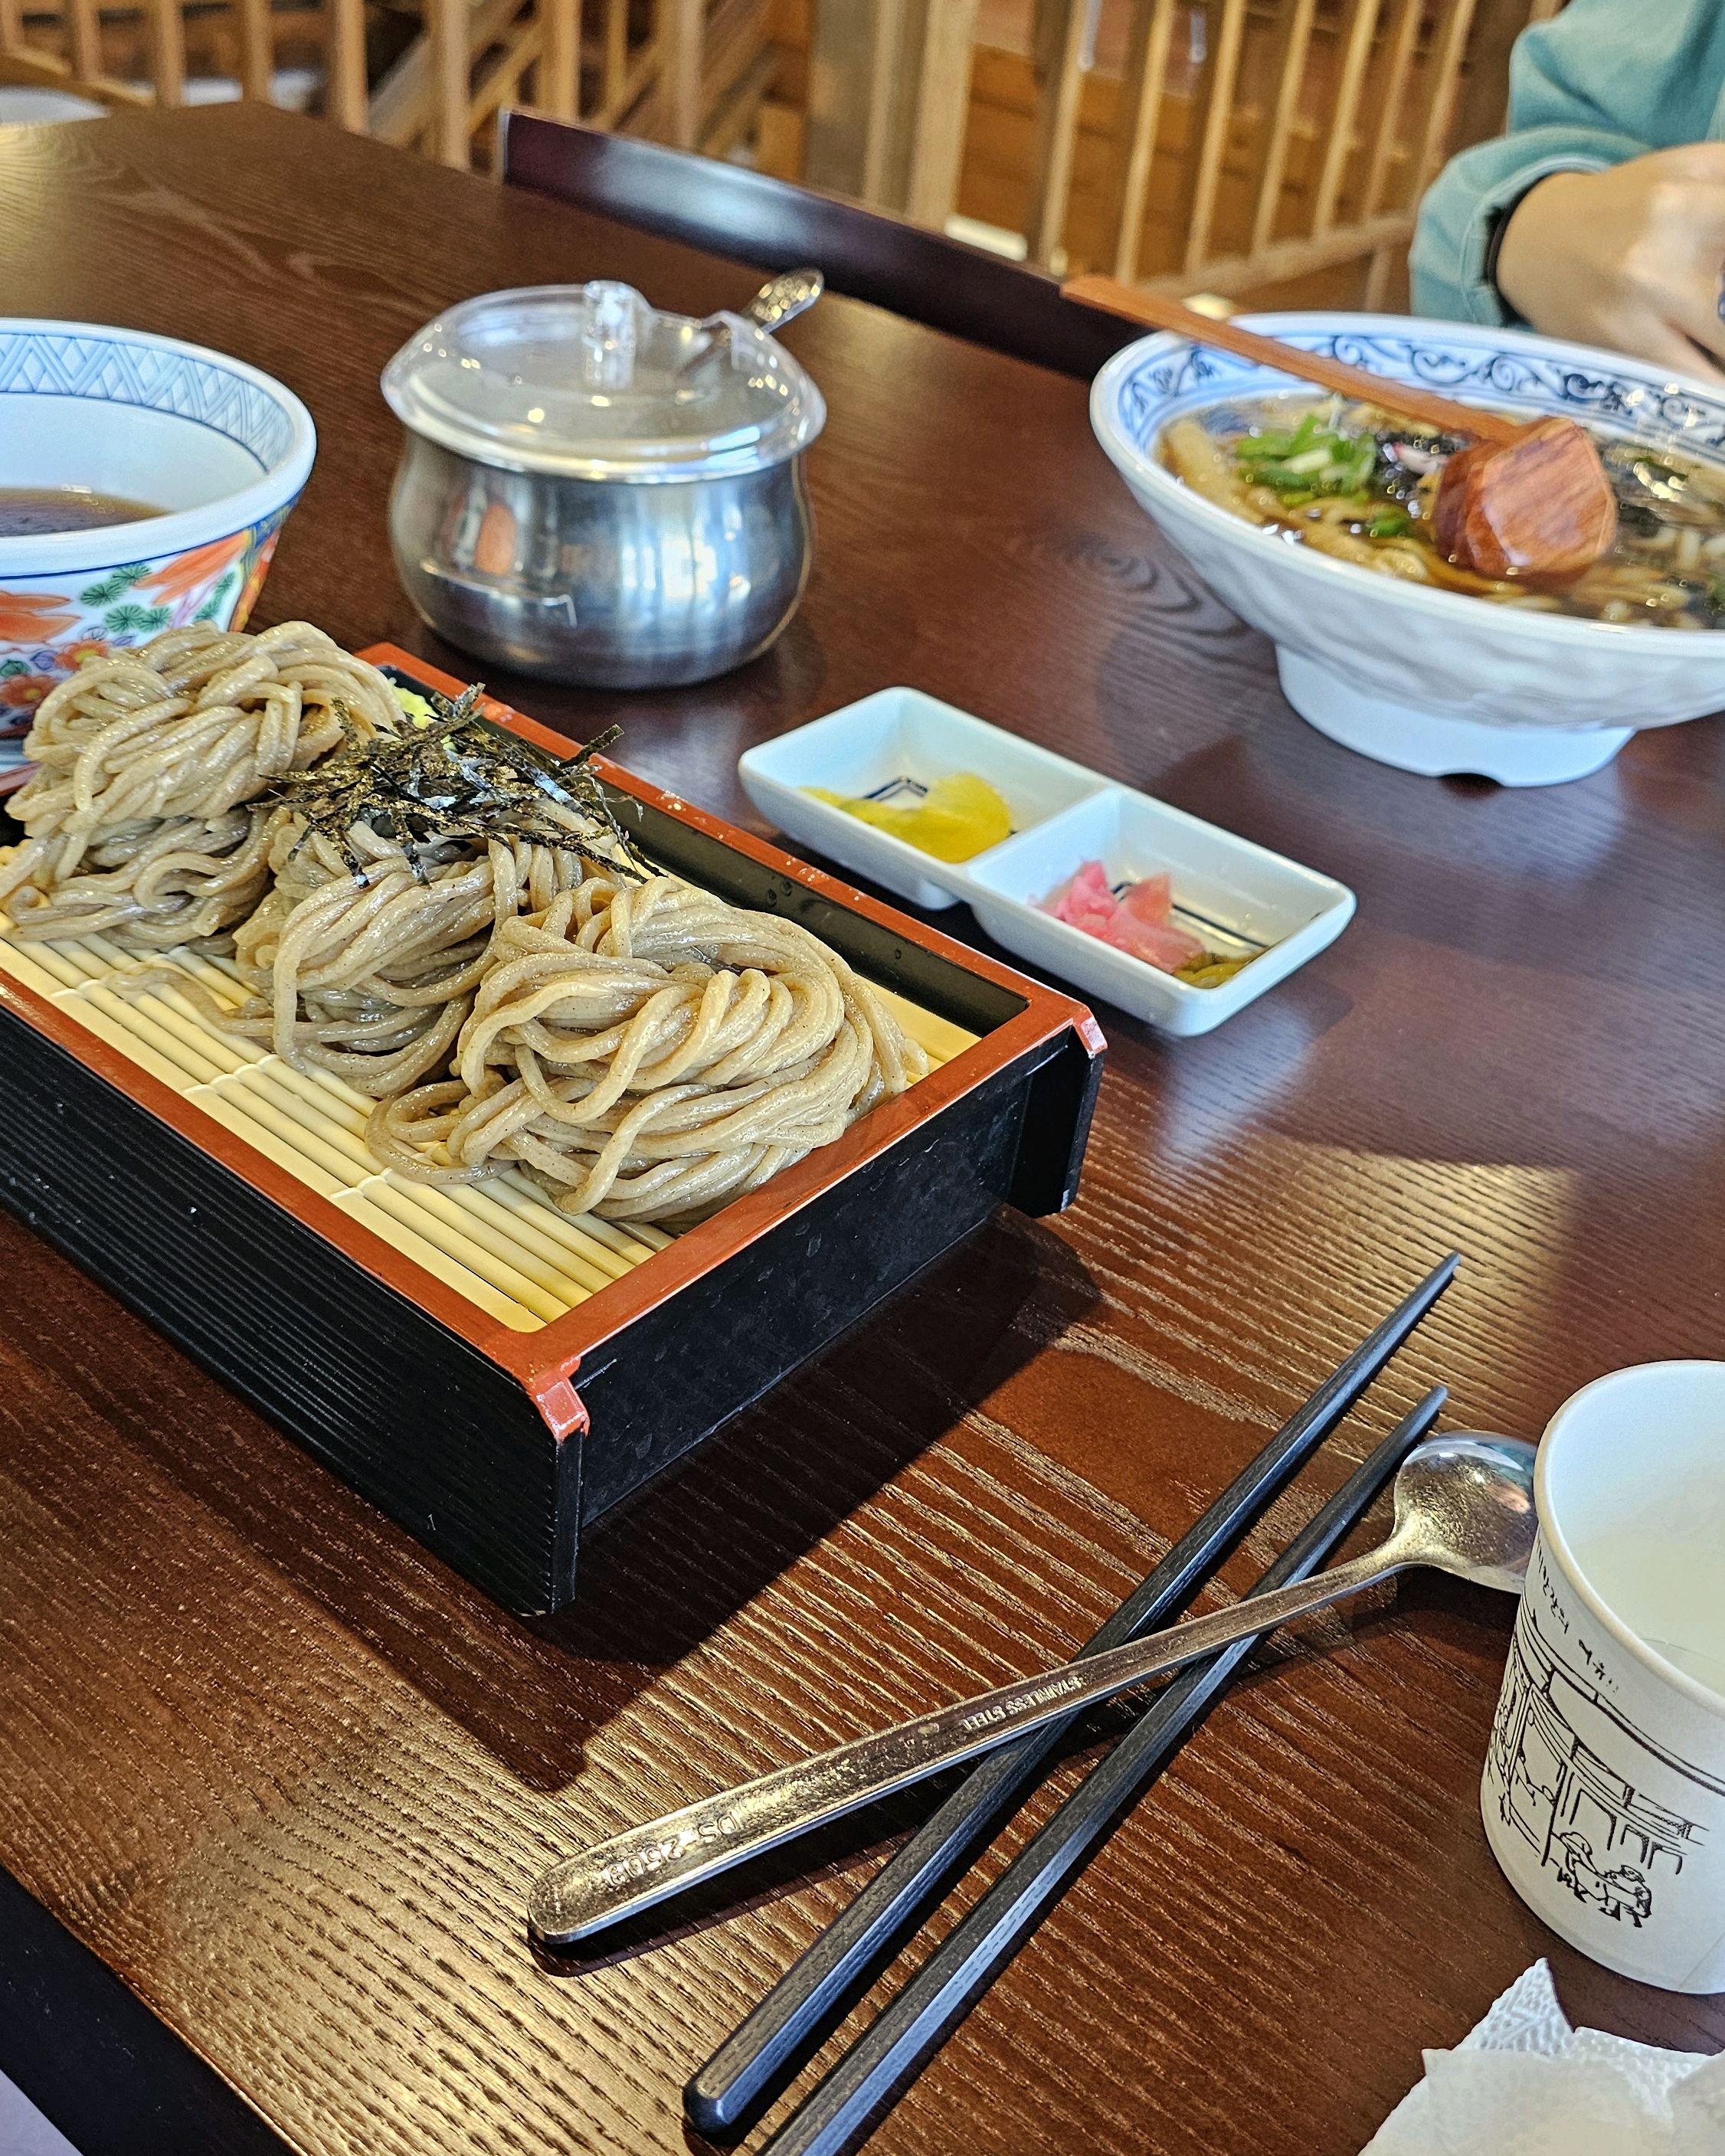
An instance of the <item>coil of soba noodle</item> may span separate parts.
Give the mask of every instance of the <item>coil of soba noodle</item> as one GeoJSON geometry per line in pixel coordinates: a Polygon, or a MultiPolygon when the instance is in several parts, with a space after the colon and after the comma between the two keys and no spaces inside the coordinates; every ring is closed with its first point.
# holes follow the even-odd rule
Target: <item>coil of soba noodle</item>
{"type": "Polygon", "coordinates": [[[338,706],[364,737],[393,730],[402,716],[384,677],[309,624],[295,621],[252,636],[198,624],[167,631],[134,651],[93,661],[52,690],[36,711],[25,752],[39,767],[11,803],[28,837],[0,870],[0,896],[21,939],[52,940],[103,932],[133,947],[157,949],[222,935],[253,911],[270,879],[266,811],[250,805],[284,773],[305,768],[345,739],[338,706]]]}
{"type": "Polygon", "coordinates": [[[236,1015],[207,1003],[207,1014],[228,1031],[262,1041],[299,1070],[326,1070],[375,1097],[398,1091],[444,1065],[487,962],[494,933],[526,906],[542,909],[590,872],[576,853],[518,839],[493,839],[482,852],[447,847],[416,849],[413,857],[358,823],[345,836],[362,865],[356,876],[330,839],[287,809],[272,819],[266,863],[275,881],[266,898],[234,933],[236,968],[254,996],[236,1015]]]}
{"type": "Polygon", "coordinates": [[[455,1075],[382,1102],[371,1118],[367,1144],[383,1165],[434,1184],[474,1181],[514,1165],[524,1168],[566,1211],[621,1220],[691,1222],[757,1186],[927,1073],[927,1061],[875,990],[813,934],[775,916],[742,911],[666,875],[632,885],[599,873],[560,893],[540,912],[501,921],[456,1048],[455,1075]]]}

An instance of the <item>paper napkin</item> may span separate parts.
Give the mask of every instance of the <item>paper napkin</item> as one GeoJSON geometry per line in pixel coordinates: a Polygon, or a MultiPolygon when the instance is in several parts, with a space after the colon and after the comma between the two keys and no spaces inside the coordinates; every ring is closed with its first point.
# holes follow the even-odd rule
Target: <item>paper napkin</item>
{"type": "Polygon", "coordinates": [[[1588,2029],[1573,2030],[1558,2004],[1549,1967],[1543,1959],[1524,1973],[1455,2050],[1425,2051],[1425,2075],[1375,2135],[1363,2156],[1725,2156],[1725,2058],[1662,2050],[1588,2029]]]}

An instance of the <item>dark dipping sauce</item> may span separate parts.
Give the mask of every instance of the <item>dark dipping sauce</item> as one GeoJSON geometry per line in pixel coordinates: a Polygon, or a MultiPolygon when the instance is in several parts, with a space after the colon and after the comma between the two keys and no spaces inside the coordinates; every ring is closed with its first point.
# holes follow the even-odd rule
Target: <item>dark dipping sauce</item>
{"type": "Polygon", "coordinates": [[[75,487],[0,487],[0,539],[78,531],[151,518],[166,513],[154,506],[75,487]]]}

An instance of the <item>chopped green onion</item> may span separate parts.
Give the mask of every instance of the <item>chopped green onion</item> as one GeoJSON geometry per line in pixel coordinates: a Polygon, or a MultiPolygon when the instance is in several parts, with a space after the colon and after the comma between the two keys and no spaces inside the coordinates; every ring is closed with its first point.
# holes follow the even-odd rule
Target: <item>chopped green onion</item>
{"type": "Polygon", "coordinates": [[[1315,496],[1348,497],[1368,495],[1381,449],[1377,434],[1339,432],[1326,413],[1307,413],[1292,434],[1266,433],[1244,437],[1235,444],[1235,475],[1246,484],[1268,486],[1290,507],[1315,496]]]}
{"type": "Polygon", "coordinates": [[[1312,444],[1317,439],[1320,430],[1320,418],[1317,411],[1312,410],[1304,414],[1299,423],[1295,434],[1293,445],[1296,453],[1312,444]]]}
{"type": "Polygon", "coordinates": [[[1410,529],[1410,520],[1404,511],[1398,510],[1384,510],[1374,516],[1366,527],[1367,536],[1375,539],[1386,539],[1402,536],[1410,529]]]}
{"type": "Polygon", "coordinates": [[[1258,483],[1268,485],[1279,491],[1295,490],[1312,490],[1312,475],[1306,471],[1297,470],[1286,462],[1263,465],[1250,475],[1258,483]]]}

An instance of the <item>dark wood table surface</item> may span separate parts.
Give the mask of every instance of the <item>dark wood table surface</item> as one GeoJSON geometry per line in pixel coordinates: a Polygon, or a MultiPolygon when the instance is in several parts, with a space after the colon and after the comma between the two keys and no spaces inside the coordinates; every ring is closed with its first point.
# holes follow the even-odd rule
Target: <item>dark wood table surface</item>
{"type": "MultiPolygon", "coordinates": [[[[578,734],[622,717],[624,762],[747,823],[733,767],[744,746],[886,685],[911,682],[1347,880],[1359,916],[1333,948],[1209,1039],[1173,1044],[1104,1008],[1112,1050],[1080,1202],[1058,1220],[1000,1219],[725,1434],[595,1546],[580,1602],[557,1622],[523,1625],[487,1603],[16,1223],[0,1221],[0,2061],[95,2156],[280,2148],[323,2156],[684,2150],[677,2092],[688,2071],[856,1886],[916,1805],[829,1834],[729,1911],[570,1974],[536,1964],[521,1924],[524,1888],[552,1853],[798,1753],[1052,1659],[1080,1640],[1343,1351],[1450,1244],[1466,1253],[1461,1280],[1340,1440],[1230,1570],[1238,1586],[1427,1383],[1450,1384],[1453,1423],[1533,1434],[1569,1391],[1615,1364],[1725,1350],[1725,732],[1712,721],[1642,737],[1592,780],[1532,793],[1404,777],[1328,744],[1281,701],[1270,656],[1160,542],[1091,443],[1082,387],[838,300],[788,332],[831,408],[812,463],[819,559],[801,615],[768,658],[706,688],[629,700],[493,685],[578,734]]],[[[1725,2005],[1651,1993],[1563,1949],[1505,1887],[1482,1841],[1476,1787],[1512,1610],[1486,1594],[1416,1576],[1395,1597],[1301,1635],[1224,1702],[875,2137],[883,2156],[1352,2156],[1420,2070],[1421,2046],[1453,2044],[1530,1959],[1549,1953],[1574,2017],[1694,2050],[1725,2040],[1725,2005]]],[[[315,413],[321,450],[259,609],[440,654],[397,588],[384,525],[398,433],[376,388],[388,355],[443,305],[491,286],[617,275],[697,314],[747,295],[745,271],[300,121],[238,107],[0,134],[0,306],[126,324],[212,342],[285,379],[315,413]]],[[[1014,1846],[1091,1755],[1076,1752],[1004,1845],[1014,1846]]]]}

